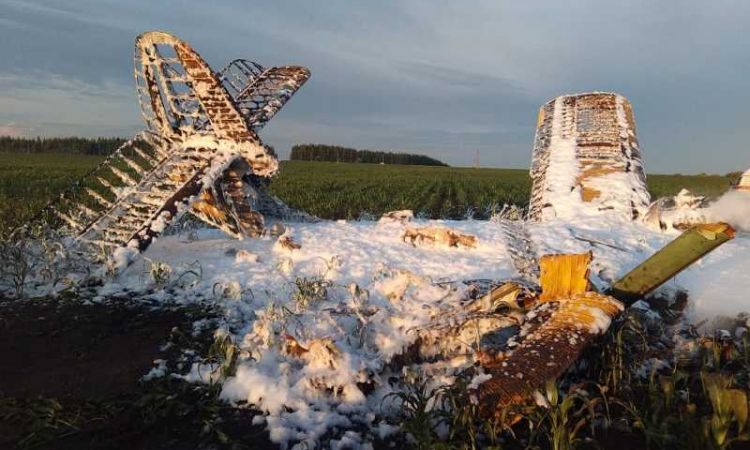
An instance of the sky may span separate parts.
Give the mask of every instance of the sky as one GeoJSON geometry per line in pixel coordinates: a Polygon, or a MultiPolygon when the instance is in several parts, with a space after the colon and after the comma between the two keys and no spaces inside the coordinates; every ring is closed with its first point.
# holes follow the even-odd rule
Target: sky
{"type": "Polygon", "coordinates": [[[261,132],[262,139],[285,157],[294,143],[318,143],[427,154],[453,165],[472,166],[477,155],[481,166],[525,168],[529,166],[538,107],[558,95],[591,91],[615,91],[627,97],[633,105],[646,170],[651,173],[725,173],[750,167],[750,3],[746,0],[617,0],[529,0],[525,1],[359,0],[292,1],[212,0],[195,1],[151,0],[0,0],[0,135],[33,136],[130,136],[144,127],[134,93],[132,45],[137,34],[149,30],[166,30],[189,42],[217,71],[233,58],[247,58],[265,65],[304,65],[312,71],[312,78],[261,132]]]}

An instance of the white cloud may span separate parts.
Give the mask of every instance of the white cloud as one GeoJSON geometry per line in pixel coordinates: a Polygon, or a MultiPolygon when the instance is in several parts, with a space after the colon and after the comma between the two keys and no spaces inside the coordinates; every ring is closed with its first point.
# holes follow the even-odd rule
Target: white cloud
{"type": "Polygon", "coordinates": [[[190,42],[216,69],[235,56],[255,58],[263,64],[299,64],[311,67],[313,78],[269,126],[268,137],[279,142],[314,141],[373,147],[408,147],[434,151],[455,148],[455,162],[465,159],[462,148],[486,150],[488,164],[528,166],[537,107],[558,94],[595,90],[614,90],[628,97],[634,106],[640,139],[649,171],[725,172],[746,161],[745,143],[750,140],[750,132],[744,124],[750,95],[745,74],[750,68],[744,45],[750,5],[746,0],[725,0],[707,8],[703,0],[686,0],[677,7],[669,2],[604,0],[518,2],[506,0],[385,0],[374,2],[277,0],[273,2],[225,1],[211,4],[201,1],[168,2],[97,0],[81,0],[63,7],[56,0],[10,1],[6,19],[19,26],[0,28],[0,41],[11,43],[0,48],[0,122],[31,123],[42,133],[110,134],[116,129],[134,129],[141,125],[130,81],[132,40],[140,32],[156,28],[170,31],[190,42]],[[37,82],[2,84],[3,74],[37,70],[48,72],[37,82]]]}
{"type": "Polygon", "coordinates": [[[15,123],[11,122],[10,123],[0,124],[0,136],[21,137],[26,135],[25,128],[15,123]]]}
{"type": "Polygon", "coordinates": [[[3,107],[0,111],[0,123],[7,122],[9,126],[7,131],[27,135],[35,134],[46,135],[79,135],[88,136],[115,135],[127,137],[141,127],[140,116],[132,87],[109,81],[99,84],[91,83],[62,76],[58,74],[42,72],[34,72],[25,76],[4,74],[0,76],[0,103],[3,107]]]}

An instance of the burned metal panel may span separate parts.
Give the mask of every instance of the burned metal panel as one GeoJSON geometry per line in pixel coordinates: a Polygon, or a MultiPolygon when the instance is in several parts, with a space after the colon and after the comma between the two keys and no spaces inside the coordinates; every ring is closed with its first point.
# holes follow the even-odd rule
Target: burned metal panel
{"type": "Polygon", "coordinates": [[[507,345],[507,349],[482,362],[486,372],[492,377],[480,385],[477,392],[484,412],[489,415],[500,413],[504,407],[525,402],[537,390],[542,389],[547,381],[557,379],[575,362],[592,339],[606,332],[614,318],[622,312],[626,305],[646,294],[734,236],[734,230],[725,223],[699,225],[684,233],[615,283],[608,295],[583,291],[587,286],[589,254],[547,255],[541,258],[542,274],[540,278],[542,293],[535,307],[526,314],[517,340],[507,345]]]}
{"type": "Polygon", "coordinates": [[[623,304],[611,297],[592,292],[587,292],[553,302],[545,302],[536,307],[527,317],[533,317],[538,325],[529,329],[510,353],[485,366],[485,371],[493,376],[480,385],[478,391],[481,406],[489,416],[498,413],[506,406],[523,403],[531,396],[534,391],[543,389],[548,380],[557,379],[575,362],[592,339],[604,333],[609,326],[610,321],[624,309],[623,304]]]}
{"type": "Polygon", "coordinates": [[[529,217],[534,220],[565,216],[559,197],[553,194],[574,192],[577,200],[582,206],[581,212],[616,211],[631,219],[639,217],[648,206],[649,200],[631,105],[624,97],[611,93],[588,93],[584,94],[560,96],[542,106],[539,113],[530,173],[532,180],[529,217]],[[573,147],[570,155],[561,154],[571,146],[573,147]],[[570,167],[559,168],[567,163],[570,167]]]}

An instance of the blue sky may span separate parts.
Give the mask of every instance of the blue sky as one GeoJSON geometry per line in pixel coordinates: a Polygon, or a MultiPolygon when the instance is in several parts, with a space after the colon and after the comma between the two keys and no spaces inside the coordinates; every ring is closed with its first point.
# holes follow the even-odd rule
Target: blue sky
{"type": "Polygon", "coordinates": [[[237,56],[255,60],[264,65],[299,64],[312,69],[312,78],[261,134],[285,156],[293,143],[311,142],[424,153],[456,165],[472,165],[476,151],[483,166],[528,168],[538,106],[559,94],[598,90],[620,92],[633,103],[647,172],[721,173],[750,167],[750,1],[603,0],[475,1],[410,0],[396,1],[220,1],[0,0],[0,134],[41,135],[129,136],[143,127],[133,91],[132,63],[133,39],[143,30],[162,29],[187,40],[216,70],[237,56]]]}

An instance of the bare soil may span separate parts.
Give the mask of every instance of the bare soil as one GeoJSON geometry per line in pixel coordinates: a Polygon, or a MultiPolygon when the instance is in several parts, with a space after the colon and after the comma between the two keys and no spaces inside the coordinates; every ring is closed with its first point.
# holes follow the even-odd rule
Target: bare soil
{"type": "Polygon", "coordinates": [[[190,335],[194,313],[180,308],[152,308],[127,300],[88,305],[78,301],[42,300],[0,301],[0,448],[108,449],[211,448],[277,448],[268,441],[264,426],[251,426],[252,410],[234,408],[217,400],[217,391],[168,378],[145,383],[141,379],[154,365],[153,360],[174,358],[180,351],[175,345],[166,351],[159,351],[173,334],[190,335]]]}

